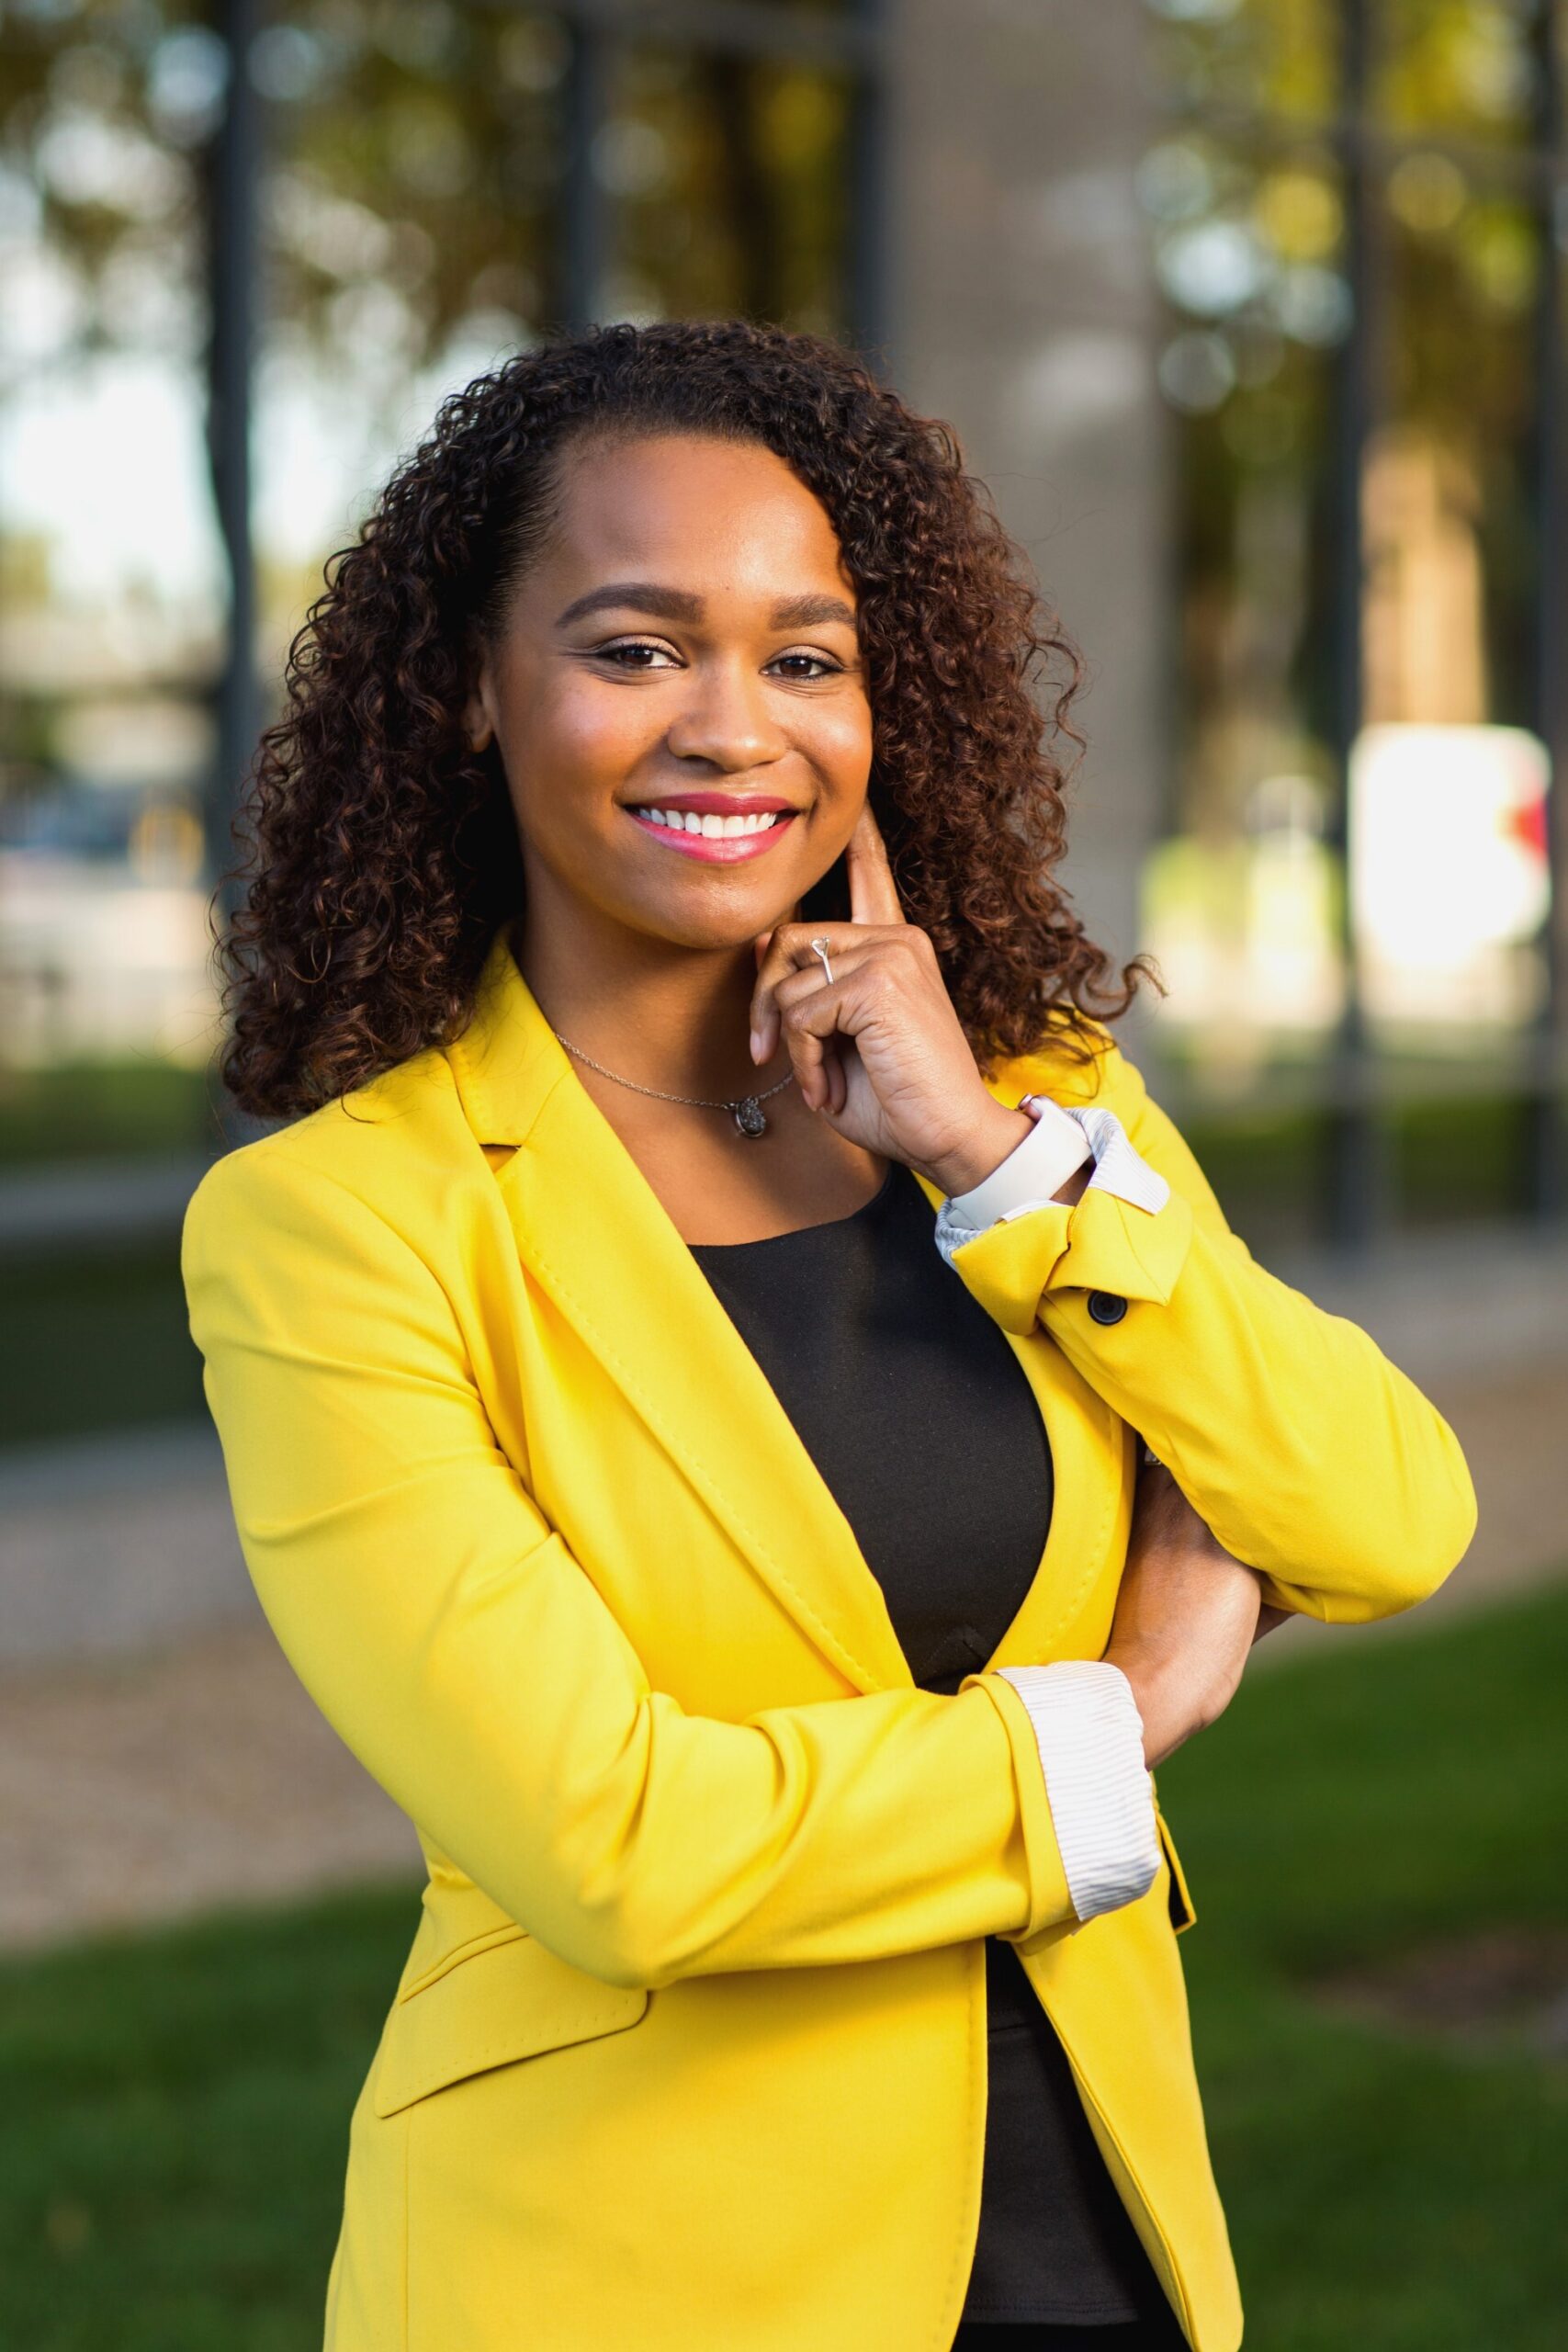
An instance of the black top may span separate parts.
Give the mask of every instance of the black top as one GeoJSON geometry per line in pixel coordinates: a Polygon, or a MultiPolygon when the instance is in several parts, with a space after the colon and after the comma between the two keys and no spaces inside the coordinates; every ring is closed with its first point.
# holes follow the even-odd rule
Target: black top
{"type": "MultiPolygon", "coordinates": [[[[749,1244],[693,1246],[692,1253],[759,1363],[849,1521],[884,1594],[916,1684],[951,1695],[965,1674],[984,1668],[1017,1611],[1041,1561],[1052,1509],[1052,1468],[1044,1423],[1008,1339],[935,1250],[931,1208],[910,1171],[895,1162],[875,1198],[847,1218],[749,1244]]],[[[989,2048],[988,2093],[980,2226],[964,2319],[1089,2324],[1122,2322],[1169,2311],[1094,2143],[1064,2053],[1011,1947],[992,1937],[986,1943],[989,2048]]]]}

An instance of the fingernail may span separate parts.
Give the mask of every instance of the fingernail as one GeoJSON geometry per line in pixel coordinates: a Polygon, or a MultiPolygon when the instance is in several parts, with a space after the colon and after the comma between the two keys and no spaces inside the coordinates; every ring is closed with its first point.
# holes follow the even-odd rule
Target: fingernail
{"type": "Polygon", "coordinates": [[[750,1046],[751,1057],[754,1063],[762,1060],[763,1036],[760,1029],[752,1028],[750,1033],[750,1046]]]}

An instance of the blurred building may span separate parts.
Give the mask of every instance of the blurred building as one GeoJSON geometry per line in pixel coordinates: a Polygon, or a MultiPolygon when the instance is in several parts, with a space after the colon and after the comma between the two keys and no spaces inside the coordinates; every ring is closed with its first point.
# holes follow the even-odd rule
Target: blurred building
{"type": "Polygon", "coordinates": [[[1423,1170],[1420,1118],[1467,1104],[1486,1137],[1484,1207],[1560,1206],[1562,959],[1551,947],[1552,776],[1563,758],[1565,7],[1528,0],[1162,0],[1089,9],[1065,0],[310,0],[295,7],[37,0],[7,11],[0,45],[0,1121],[6,1073],[126,1054],[203,1066],[214,1044],[206,910],[231,794],[323,565],[448,388],[562,322],[739,311],[845,335],[924,407],[951,419],[1089,661],[1069,876],[1096,933],[1121,954],[1154,949],[1170,989],[1137,1044],[1192,1115],[1296,1119],[1286,1151],[1305,1208],[1348,1238],[1401,1204],[1387,1138],[1423,1170]]]}

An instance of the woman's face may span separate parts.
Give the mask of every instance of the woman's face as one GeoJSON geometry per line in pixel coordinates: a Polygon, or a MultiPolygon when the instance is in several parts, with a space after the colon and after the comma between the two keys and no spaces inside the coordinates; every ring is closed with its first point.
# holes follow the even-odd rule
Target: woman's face
{"type": "Polygon", "coordinates": [[[471,740],[498,741],[521,836],[531,920],[575,914],[692,947],[737,947],[782,919],[846,846],[868,788],[873,726],[857,641],[854,597],[827,513],[781,458],[763,447],[694,436],[573,445],[563,458],[558,528],[513,595],[500,643],[485,656],[468,712],[471,740]]]}

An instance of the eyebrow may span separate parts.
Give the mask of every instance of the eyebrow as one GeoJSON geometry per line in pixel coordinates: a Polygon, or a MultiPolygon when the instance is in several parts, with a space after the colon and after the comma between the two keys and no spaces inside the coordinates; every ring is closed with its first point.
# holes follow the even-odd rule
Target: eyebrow
{"type": "Polygon", "coordinates": [[[809,627],[840,621],[852,628],[857,626],[856,615],[852,607],[840,597],[818,594],[784,600],[774,605],[770,613],[770,625],[775,628],[809,627]]]}
{"type": "MultiPolygon", "coordinates": [[[[558,616],[555,626],[562,628],[600,610],[615,608],[637,610],[669,619],[694,623],[702,620],[705,608],[705,600],[697,594],[646,582],[610,582],[576,599],[558,616]]],[[[857,617],[852,605],[837,596],[817,594],[782,600],[772,606],[768,624],[774,628],[801,628],[838,622],[855,628],[857,617]]]]}

